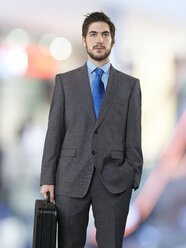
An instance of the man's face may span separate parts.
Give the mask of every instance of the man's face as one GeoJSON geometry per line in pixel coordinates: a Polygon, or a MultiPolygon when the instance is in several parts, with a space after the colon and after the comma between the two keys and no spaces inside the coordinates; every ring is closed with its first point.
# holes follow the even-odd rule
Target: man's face
{"type": "Polygon", "coordinates": [[[82,38],[83,45],[84,45],[90,58],[94,59],[92,60],[101,61],[107,59],[109,56],[112,48],[115,42],[114,38],[112,41],[109,25],[107,23],[103,22],[95,22],[91,24],[90,25],[88,29],[87,36],[82,38]]]}

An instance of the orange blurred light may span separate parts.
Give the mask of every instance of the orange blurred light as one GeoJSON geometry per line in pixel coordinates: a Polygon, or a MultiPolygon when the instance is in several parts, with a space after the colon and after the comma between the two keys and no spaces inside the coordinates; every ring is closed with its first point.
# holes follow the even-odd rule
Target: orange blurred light
{"type": "Polygon", "coordinates": [[[61,62],[57,61],[50,56],[47,56],[41,53],[40,50],[39,46],[35,45],[32,45],[27,48],[28,58],[28,68],[26,74],[28,76],[45,79],[53,79],[56,73],[59,73],[61,64],[61,62]]]}

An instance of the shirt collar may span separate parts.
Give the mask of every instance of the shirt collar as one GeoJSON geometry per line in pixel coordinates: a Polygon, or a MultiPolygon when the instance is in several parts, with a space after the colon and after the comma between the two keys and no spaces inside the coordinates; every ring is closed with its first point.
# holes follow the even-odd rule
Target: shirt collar
{"type": "MultiPolygon", "coordinates": [[[[90,73],[92,73],[97,67],[95,64],[88,60],[87,61],[87,65],[89,74],[90,73]]],[[[108,73],[108,72],[110,68],[110,61],[108,62],[101,67],[100,68],[105,72],[103,73],[108,73]]]]}

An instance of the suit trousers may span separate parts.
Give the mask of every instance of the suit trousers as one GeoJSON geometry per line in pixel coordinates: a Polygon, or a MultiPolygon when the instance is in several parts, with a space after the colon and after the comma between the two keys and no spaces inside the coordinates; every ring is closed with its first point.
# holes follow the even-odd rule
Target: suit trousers
{"type": "Polygon", "coordinates": [[[94,167],[94,172],[92,178],[87,194],[82,198],[77,198],[61,195],[56,194],[55,197],[56,205],[58,209],[58,248],[84,248],[86,241],[86,233],[88,224],[89,216],[89,211],[91,204],[95,223],[96,231],[96,240],[99,248],[122,248],[123,239],[127,216],[128,215],[129,205],[131,197],[132,187],[119,194],[112,194],[106,189],[94,167]]]}

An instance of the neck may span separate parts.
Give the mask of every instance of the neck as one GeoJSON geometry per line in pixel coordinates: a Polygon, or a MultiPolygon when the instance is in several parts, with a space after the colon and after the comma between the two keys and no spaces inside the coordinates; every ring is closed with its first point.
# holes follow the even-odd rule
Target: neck
{"type": "Polygon", "coordinates": [[[105,64],[109,62],[109,57],[108,57],[105,59],[100,61],[92,59],[89,55],[88,58],[88,60],[93,63],[98,67],[101,67],[105,64]]]}

